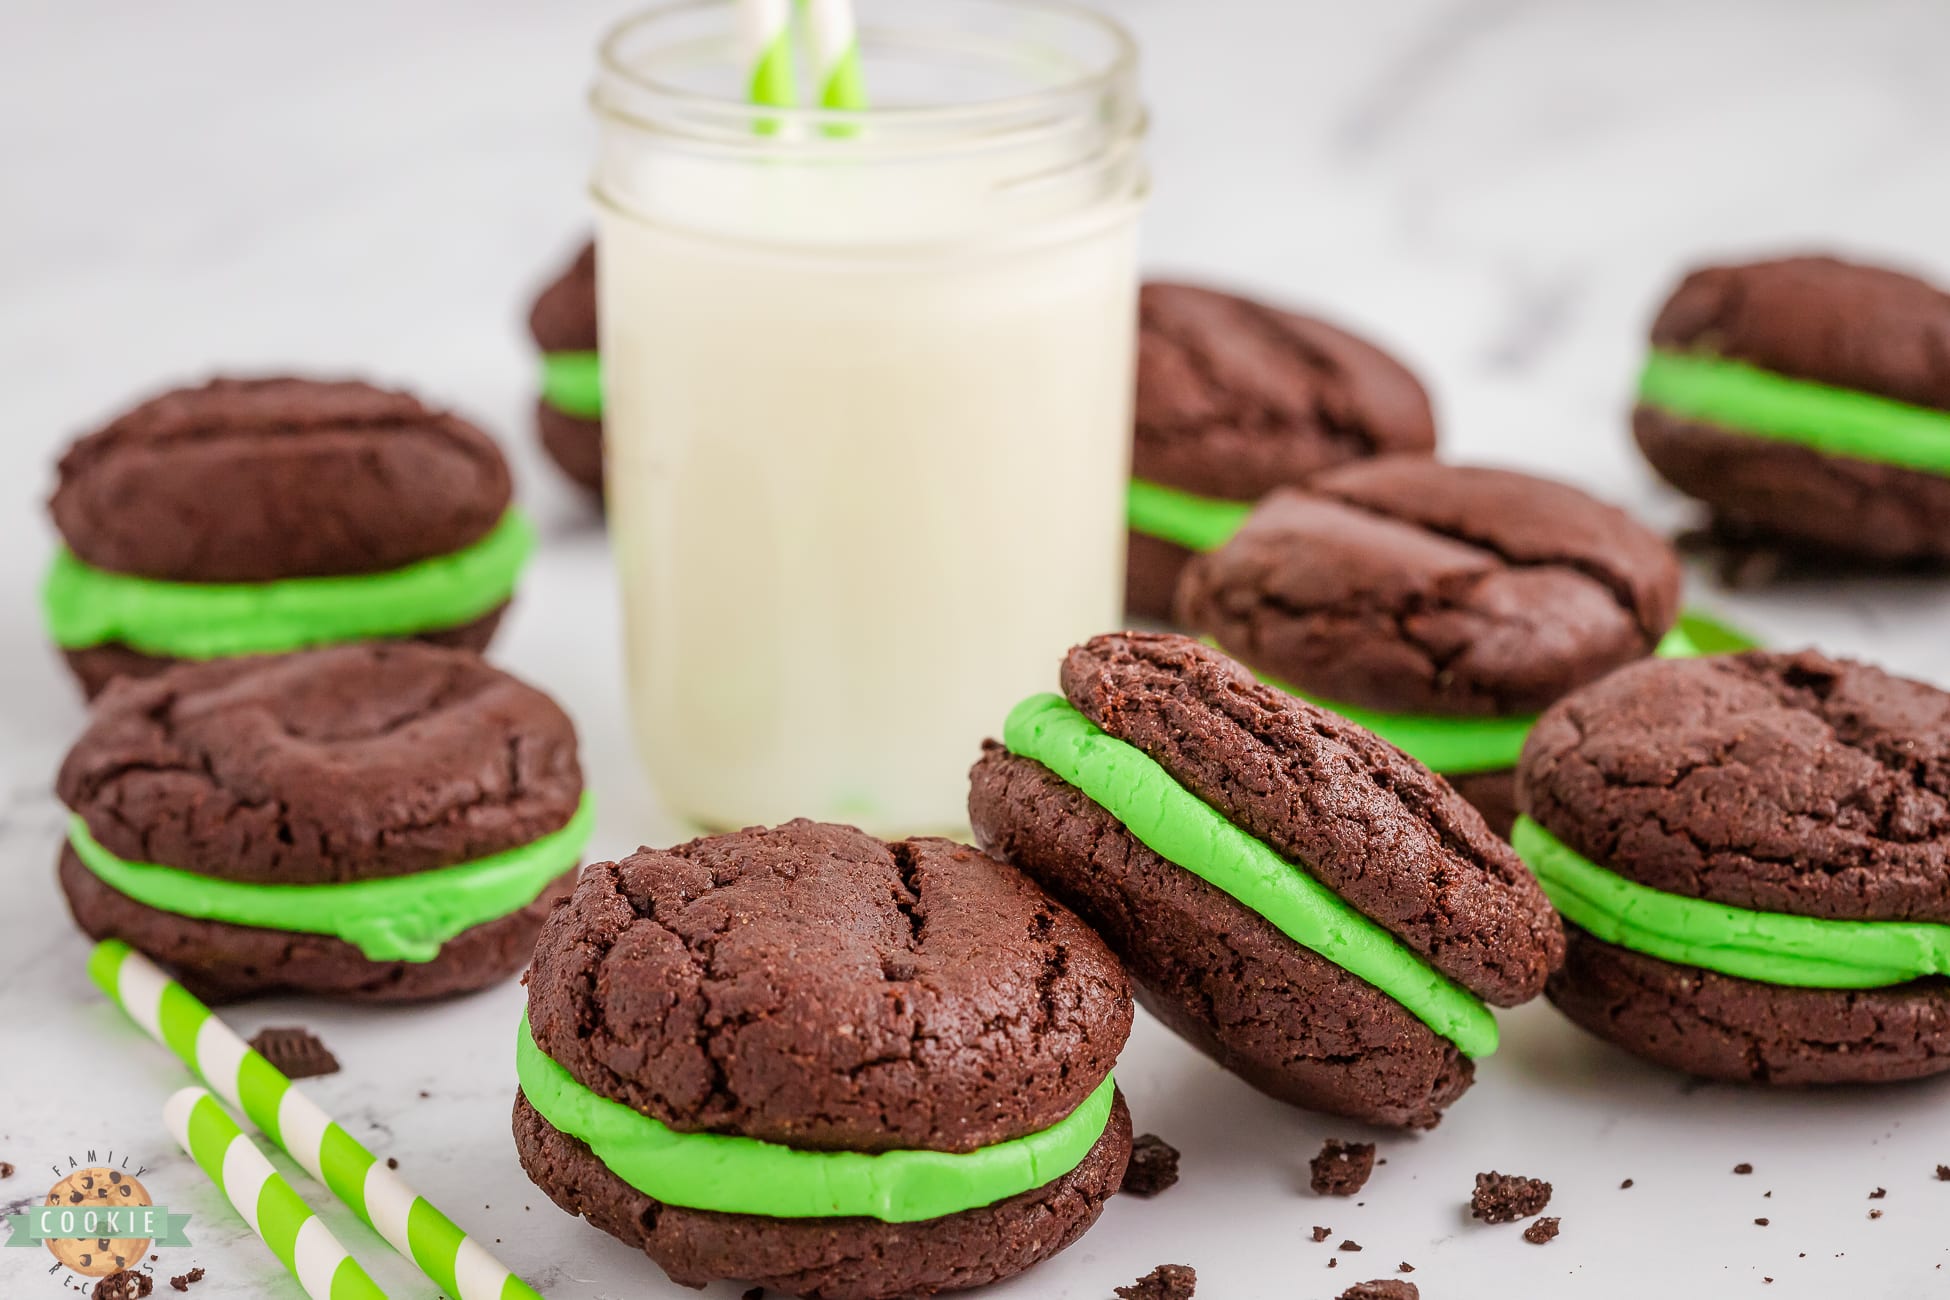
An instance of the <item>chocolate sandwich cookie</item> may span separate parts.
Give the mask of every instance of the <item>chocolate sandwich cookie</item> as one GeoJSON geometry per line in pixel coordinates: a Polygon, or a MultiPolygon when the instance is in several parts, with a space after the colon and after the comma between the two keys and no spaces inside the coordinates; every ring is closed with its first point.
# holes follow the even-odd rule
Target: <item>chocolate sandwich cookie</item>
{"type": "Polygon", "coordinates": [[[1184,284],[1150,283],[1141,288],[1126,606],[1132,616],[1168,619],[1179,574],[1194,553],[1213,548],[1237,529],[1252,502],[1276,487],[1298,483],[1324,468],[1375,455],[1429,453],[1435,446],[1434,420],[1425,391],[1407,367],[1366,341],[1317,319],[1283,311],[1249,299],[1184,284]]]}
{"type": "Polygon", "coordinates": [[[517,1039],[516,1142],[525,1171],[562,1208],[643,1251],[680,1285],[738,1278],[779,1294],[840,1300],[925,1296],[1008,1278],[1068,1245],[1090,1226],[1122,1180],[1131,1146],[1129,1117],[1109,1075],[1133,1019],[1127,979],[1100,939],[1021,874],[964,846],[931,838],[885,843],[850,827],[797,821],[772,829],[747,829],[589,867],[570,901],[550,918],[535,949],[525,1021],[517,1039]]]}
{"type": "Polygon", "coordinates": [[[1794,258],[1697,270],[1684,279],[1653,323],[1651,354],[1641,377],[1633,424],[1636,441],[1655,469],[1677,488],[1707,504],[1721,533],[1787,544],[1834,558],[1885,564],[1950,561],[1950,363],[1950,295],[1909,274],[1822,257],[1794,258]]]}
{"type": "Polygon", "coordinates": [[[603,409],[598,348],[595,245],[586,243],[559,277],[545,288],[533,305],[528,320],[530,334],[542,354],[542,390],[537,406],[538,437],[546,453],[568,477],[600,498],[603,485],[603,409]]]}
{"type": "Polygon", "coordinates": [[[1549,998],[1576,1023],[1642,1057],[1696,1075],[1737,1082],[1807,1084],[1901,1080],[1950,1069],[1950,694],[1867,666],[1808,653],[1750,654],[1633,665],[1547,709],[1526,745],[1518,778],[1522,808],[1513,841],[1567,921],[1568,959],[1548,985],[1549,998]]]}
{"type": "Polygon", "coordinates": [[[1061,667],[1062,695],[1035,695],[1017,707],[972,772],[970,819],[982,847],[1028,872],[1092,924],[1124,961],[1146,1006],[1174,1030],[1260,1090],[1295,1104],[1388,1126],[1431,1127],[1473,1080],[1473,1059],[1495,1050],[1498,1026],[1485,1004],[1514,1005],[1536,996],[1563,949],[1560,926],[1529,873],[1474,809],[1414,760],[1343,718],[1258,682],[1244,667],[1188,637],[1125,632],[1072,648],[1061,667]]]}
{"type": "Polygon", "coordinates": [[[156,396],[73,444],[62,458],[50,509],[63,541],[42,590],[52,637],[91,697],[115,677],[149,675],[176,661],[270,654],[354,640],[409,637],[479,651],[489,642],[533,544],[533,529],[512,505],[508,468],[494,443],[476,427],[409,396],[360,383],[277,379],[221,380],[156,396]]]}
{"type": "Polygon", "coordinates": [[[1654,651],[1676,622],[1681,570],[1669,544],[1625,514],[1567,485],[1505,470],[1454,466],[1419,457],[1391,457],[1342,466],[1263,500],[1232,540],[1188,566],[1178,594],[1176,617],[1280,687],[1350,718],[1444,775],[1504,835],[1515,817],[1513,769],[1537,711],[1573,689],[1654,651]]]}
{"type": "Polygon", "coordinates": [[[594,814],[582,788],[573,724],[549,698],[466,652],[410,643],[369,643],[274,657],[178,666],[151,678],[121,681],[98,700],[90,724],[61,766],[56,790],[72,814],[58,874],[76,923],[93,938],[119,937],[173,970],[191,991],[216,1001],[284,990],[382,1002],[423,999],[476,989],[521,969],[550,906],[570,891],[594,814]]]}

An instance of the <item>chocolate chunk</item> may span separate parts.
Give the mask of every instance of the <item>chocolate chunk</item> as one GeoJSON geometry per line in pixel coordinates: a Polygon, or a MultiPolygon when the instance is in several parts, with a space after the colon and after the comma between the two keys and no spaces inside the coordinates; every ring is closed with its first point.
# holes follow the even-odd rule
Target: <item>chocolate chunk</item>
{"type": "Polygon", "coordinates": [[[1634,1179],[1627,1177],[1619,1185],[1621,1190],[1629,1189],[1634,1186],[1634,1179]]]}
{"type": "Polygon", "coordinates": [[[1331,1234],[1331,1228],[1316,1225],[1312,1229],[1312,1240],[1317,1243],[1325,1241],[1331,1234]]]}
{"type": "Polygon", "coordinates": [[[1167,1264],[1159,1266],[1129,1286],[1114,1288],[1116,1296],[1123,1300],[1187,1300],[1195,1294],[1196,1272],[1190,1265],[1167,1264]]]}
{"type": "Polygon", "coordinates": [[[1942,1164],[1938,1164],[1935,1168],[1935,1176],[1936,1180],[1950,1182],[1950,1165],[1942,1164]]]}
{"type": "Polygon", "coordinates": [[[1398,1266],[1398,1273],[1411,1273],[1415,1271],[1414,1266],[1403,1260],[1398,1266]]]}
{"type": "Polygon", "coordinates": [[[153,1288],[153,1279],[147,1274],[125,1269],[105,1276],[96,1283],[90,1293],[92,1300],[134,1300],[151,1295],[153,1288]]]}
{"type": "Polygon", "coordinates": [[[1120,1192],[1144,1198],[1152,1197],[1174,1185],[1178,1181],[1180,1152],[1155,1134],[1144,1134],[1134,1141],[1130,1158],[1120,1192]]]}
{"type": "Polygon", "coordinates": [[[1753,1166],[1749,1163],[1743,1162],[1733,1167],[1732,1172],[1737,1175],[1749,1175],[1753,1173],[1753,1166]]]}
{"type": "Polygon", "coordinates": [[[1885,1198],[1887,1195],[1887,1190],[1882,1187],[1878,1187],[1869,1194],[1868,1199],[1872,1200],[1885,1198]]]}
{"type": "Polygon", "coordinates": [[[335,1056],[311,1030],[301,1026],[261,1028],[249,1041],[249,1046],[266,1058],[270,1064],[291,1079],[325,1076],[338,1072],[341,1067],[335,1056]]]}
{"type": "Polygon", "coordinates": [[[1376,1147],[1373,1143],[1349,1142],[1329,1138],[1310,1163],[1312,1191],[1322,1195],[1350,1196],[1360,1191],[1370,1176],[1374,1167],[1376,1147]]]}
{"type": "Polygon", "coordinates": [[[1883,1215],[1883,1211],[1879,1209],[1870,1209],[1868,1216],[1871,1220],[1880,1219],[1883,1215]]]}
{"type": "Polygon", "coordinates": [[[1552,1190],[1551,1184],[1546,1181],[1492,1171],[1477,1174],[1470,1204],[1472,1216],[1486,1223],[1506,1223],[1537,1214],[1548,1205],[1552,1190]]]}
{"type": "Polygon", "coordinates": [[[0,1161],[0,1179],[11,1178],[15,1172],[15,1166],[8,1162],[0,1161]]]}
{"type": "Polygon", "coordinates": [[[1364,1248],[1361,1245],[1351,1239],[1344,1239],[1339,1245],[1337,1249],[1344,1251],[1358,1252],[1364,1248]]]}
{"type": "Polygon", "coordinates": [[[1525,1228],[1523,1235],[1527,1242],[1540,1245],[1555,1239],[1560,1233],[1560,1218],[1552,1216],[1543,1216],[1525,1228]]]}
{"type": "Polygon", "coordinates": [[[1339,1300],[1419,1300],[1419,1289],[1415,1284],[1398,1279],[1377,1279],[1356,1284],[1341,1293],[1339,1300]]]}
{"type": "Polygon", "coordinates": [[[190,1286],[203,1280],[205,1276],[205,1270],[200,1267],[194,1267],[185,1274],[171,1277],[168,1282],[171,1288],[179,1292],[187,1292],[190,1286]]]}
{"type": "Polygon", "coordinates": [[[1765,1227],[1768,1226],[1770,1222],[1769,1218],[1763,1217],[1758,1217],[1753,1220],[1754,1225],[1765,1227]]]}

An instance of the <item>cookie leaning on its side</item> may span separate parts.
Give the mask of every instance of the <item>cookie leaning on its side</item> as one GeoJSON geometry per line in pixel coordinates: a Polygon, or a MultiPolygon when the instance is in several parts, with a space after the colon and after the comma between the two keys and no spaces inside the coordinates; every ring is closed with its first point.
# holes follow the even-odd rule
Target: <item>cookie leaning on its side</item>
{"type": "Polygon", "coordinates": [[[598,344],[595,247],[593,242],[584,245],[567,268],[543,290],[532,306],[528,321],[529,333],[542,353],[542,391],[536,407],[539,439],[546,453],[569,478],[601,499],[603,484],[603,411],[598,344]]]}
{"type": "Polygon", "coordinates": [[[76,921],[92,938],[119,937],[174,971],[190,990],[211,1001],[282,991],[384,1001],[430,998],[482,987],[521,968],[550,905],[570,889],[590,825],[571,722],[549,698],[465,652],[411,643],[370,643],[269,658],[180,666],[151,678],[119,681],[98,700],[90,724],[62,764],[56,791],[73,814],[58,877],[76,921]]]}
{"type": "Polygon", "coordinates": [[[1697,270],[1686,277],[1658,314],[1632,420],[1637,443],[1656,470],[1681,491],[1704,502],[1727,534],[1768,539],[1833,556],[1881,564],[1950,561],[1950,364],[1950,295],[1909,274],[1822,257],[1794,258],[1697,270]]]}
{"type": "Polygon", "coordinates": [[[1168,619],[1179,574],[1194,553],[1215,547],[1239,525],[1251,502],[1274,488],[1298,483],[1324,468],[1373,455],[1429,453],[1436,443],[1433,417],[1424,388],[1406,367],[1367,341],[1314,318],[1282,311],[1246,298],[1186,285],[1151,283],[1141,290],[1126,609],[1134,617],[1168,619]]]}
{"type": "Polygon", "coordinates": [[[1099,930],[1130,971],[1145,1004],[1174,1030],[1264,1092],[1299,1105],[1385,1125],[1429,1128],[1473,1080],[1472,1058],[1495,1050],[1498,1029],[1484,1002],[1513,1006],[1536,995],[1562,952],[1562,931],[1531,875],[1466,802],[1415,761],[1344,719],[1258,682],[1240,665],[1184,636],[1132,633],[1098,637],[1070,651],[1062,666],[1063,696],[1036,696],[1019,705],[971,774],[970,817],[980,845],[1031,874],[1099,930]]]}
{"type": "Polygon", "coordinates": [[[52,637],[91,697],[115,677],[152,674],[177,661],[281,653],[321,645],[379,638],[413,638],[479,651],[490,641],[533,543],[533,530],[511,503],[510,473],[495,443],[473,425],[409,396],[359,383],[276,378],[219,381],[154,397],[73,444],[62,458],[50,509],[63,540],[42,592],[52,637]]]}
{"type": "Polygon", "coordinates": [[[1526,732],[1542,708],[1573,689],[1654,651],[1677,618],[1682,574],[1671,546],[1625,513],[1565,484],[1501,469],[1455,466],[1417,457],[1388,457],[1343,466],[1264,499],[1232,540],[1188,566],[1178,592],[1177,618],[1281,687],[1357,721],[1448,778],[1503,836],[1515,820],[1514,769],[1526,732]]]}
{"type": "Polygon", "coordinates": [[[833,1300],[887,1300],[983,1285],[1018,1273],[1080,1237],[1120,1185],[1131,1148],[1130,1119],[1109,1075],[1133,1020],[1127,979],[1101,941],[1019,872],[945,839],[885,843],[850,827],[802,822],[740,831],[592,866],[538,940],[518,1049],[514,1135],[524,1170],[562,1208],[643,1251],[680,1285],[739,1278],[783,1294],[833,1300]]]}
{"type": "Polygon", "coordinates": [[[1873,1082],[1921,1077],[1950,1069],[1950,855],[1950,694],[1860,664],[1803,654],[1755,654],[1633,665],[1565,699],[1544,713],[1525,748],[1518,778],[1523,811],[1513,839],[1568,923],[1568,959],[1547,987],[1550,1000],[1588,1031],[1660,1064],[1713,1079],[1774,1084],[1873,1082]]]}

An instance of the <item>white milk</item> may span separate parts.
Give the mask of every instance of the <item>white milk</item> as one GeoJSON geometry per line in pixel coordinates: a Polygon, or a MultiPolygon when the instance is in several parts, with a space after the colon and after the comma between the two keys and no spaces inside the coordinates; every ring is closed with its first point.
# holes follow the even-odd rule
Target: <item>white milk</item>
{"type": "Polygon", "coordinates": [[[953,830],[965,823],[966,771],[1019,698],[1052,687],[1066,647],[1120,623],[1135,312],[1135,214],[1142,177],[1131,138],[1119,159],[1100,152],[1120,139],[1062,118],[969,153],[866,128],[844,139],[792,124],[761,146],[727,135],[696,157],[652,139],[611,140],[599,173],[599,267],[609,516],[626,614],[631,705],[641,753],[671,809],[711,828],[777,822],[797,816],[850,821],[875,830],[953,830]]]}

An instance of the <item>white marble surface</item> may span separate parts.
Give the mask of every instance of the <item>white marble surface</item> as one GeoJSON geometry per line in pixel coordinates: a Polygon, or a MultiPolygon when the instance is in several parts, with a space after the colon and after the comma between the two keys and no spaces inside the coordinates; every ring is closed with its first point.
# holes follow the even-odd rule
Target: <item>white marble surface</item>
{"type": "MultiPolygon", "coordinates": [[[[359,371],[410,384],[476,415],[503,436],[548,538],[495,654],[560,696],[582,726],[606,854],[672,835],[636,770],[618,701],[617,624],[603,539],[528,442],[532,363],[518,322],[534,279],[579,235],[589,131],[581,101],[595,35],[617,6],[580,0],[254,5],[228,0],[10,0],[0,41],[0,358],[0,538],[15,561],[0,571],[0,1158],[20,1167],[0,1201],[39,1194],[50,1162],[91,1145],[137,1152],[160,1199],[193,1213],[194,1248],[166,1255],[163,1275],[204,1264],[203,1298],[298,1294],[163,1135],[159,1106],[183,1074],[92,994],[51,878],[61,816],[47,786],[83,710],[41,638],[32,592],[52,540],[41,507],[58,443],[145,389],[221,368],[359,371]]],[[[1949,9],[1937,3],[1648,0],[1635,5],[1413,0],[1360,6],[1149,0],[1117,6],[1142,34],[1157,128],[1148,262],[1328,309],[1397,345],[1432,381],[1450,454],[1555,471],[1671,524],[1685,514],[1634,458],[1621,418],[1648,314],[1680,267],[1712,252],[1826,246],[1880,253],[1950,278],[1949,9]]],[[[1120,1073],[1138,1120],[1185,1150],[1185,1182],[1157,1202],[1116,1201],[1086,1240],[996,1296],[1095,1300],[1162,1260],[1197,1265],[1201,1300],[1328,1296],[1409,1260],[1426,1297],[1707,1295],[1921,1297],[1950,1292],[1950,1188],[1930,1175],[1950,1154],[1950,1082],[1882,1091],[1772,1096],[1682,1083],[1592,1042],[1540,1006],[1506,1017],[1506,1045],[1436,1134],[1382,1139],[1388,1160],[1358,1202],[1319,1201],[1304,1190],[1304,1161],[1340,1125],[1268,1103],[1143,1021],[1120,1073]],[[1552,1178],[1564,1236],[1542,1249],[1463,1215],[1471,1174],[1493,1166],[1552,1178]],[[1352,1255],[1306,1240],[1316,1222],[1366,1247],[1352,1255]]],[[[424,1011],[359,1013],[268,1003],[232,1013],[240,1029],[301,1020],[318,1028],[347,1067],[312,1090],[359,1135],[556,1300],[686,1294],[605,1236],[556,1212],[519,1172],[506,1131],[516,986],[424,1011]]],[[[1950,682],[1950,588],[1897,581],[1723,597],[1696,576],[1694,595],[1782,643],[1814,642],[1950,682]]],[[[434,1292],[339,1208],[325,1214],[396,1295],[434,1292]]],[[[0,1250],[0,1297],[54,1296],[40,1252],[0,1250]]]]}

